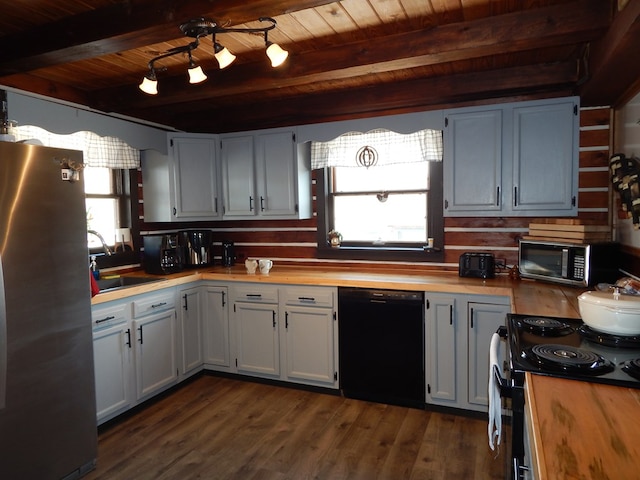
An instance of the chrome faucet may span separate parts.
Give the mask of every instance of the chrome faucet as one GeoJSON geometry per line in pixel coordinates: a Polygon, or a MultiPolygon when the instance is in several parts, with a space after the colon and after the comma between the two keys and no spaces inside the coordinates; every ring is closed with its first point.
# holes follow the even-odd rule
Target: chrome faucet
{"type": "Polygon", "coordinates": [[[106,255],[110,256],[113,254],[112,253],[101,234],[98,232],[94,230],[87,230],[88,233],[94,235],[99,238],[100,242],[101,242],[106,255]]]}

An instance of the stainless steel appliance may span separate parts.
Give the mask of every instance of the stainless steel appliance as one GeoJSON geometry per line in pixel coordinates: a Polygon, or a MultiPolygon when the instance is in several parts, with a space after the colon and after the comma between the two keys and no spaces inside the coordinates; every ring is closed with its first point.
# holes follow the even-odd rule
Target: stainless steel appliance
{"type": "Polygon", "coordinates": [[[338,289],[340,387],[346,397],[419,408],[425,408],[424,338],[424,293],[415,291],[400,291],[343,287],[338,289]]]}
{"type": "Polygon", "coordinates": [[[211,230],[187,230],[178,232],[178,242],[183,247],[185,256],[185,264],[188,266],[204,266],[213,265],[214,261],[213,246],[213,234],[211,230]]]}
{"type": "Polygon", "coordinates": [[[519,240],[519,269],[521,277],[577,286],[591,286],[601,282],[614,282],[619,277],[618,264],[618,245],[613,243],[579,244],[547,241],[519,240]]]}
{"type": "Polygon", "coordinates": [[[0,479],[76,479],[95,467],[97,452],[96,414],[86,216],[82,177],[76,173],[82,162],[82,153],[38,146],[0,142],[0,479]]]}
{"type": "Polygon", "coordinates": [[[143,266],[146,273],[155,274],[167,274],[179,272],[183,269],[185,261],[184,249],[179,244],[177,234],[161,234],[159,235],[147,235],[143,237],[144,254],[143,261],[143,266]]]}
{"type": "Polygon", "coordinates": [[[519,314],[507,314],[507,327],[502,327],[497,331],[507,344],[508,369],[505,379],[496,367],[493,373],[497,378],[502,396],[511,398],[512,422],[511,430],[512,470],[512,478],[517,479],[527,478],[526,466],[529,460],[525,447],[525,372],[529,372],[583,381],[610,384],[640,389],[640,336],[624,336],[607,334],[590,328],[580,320],[555,317],[531,316],[519,314]]]}

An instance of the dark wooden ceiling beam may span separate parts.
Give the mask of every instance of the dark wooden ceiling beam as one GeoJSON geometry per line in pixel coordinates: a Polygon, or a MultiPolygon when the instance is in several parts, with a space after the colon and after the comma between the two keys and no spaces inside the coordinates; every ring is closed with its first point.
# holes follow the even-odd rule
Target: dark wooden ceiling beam
{"type": "Polygon", "coordinates": [[[502,99],[516,95],[557,94],[570,95],[578,76],[573,61],[551,65],[537,65],[408,81],[363,88],[300,96],[247,104],[240,95],[225,99],[224,104],[215,106],[201,102],[187,103],[168,110],[160,108],[144,112],[129,110],[126,114],[136,117],[146,114],[149,120],[191,132],[221,133],[231,131],[359,118],[372,115],[381,115],[433,109],[463,102],[476,102],[482,99],[502,99]]]}
{"type": "Polygon", "coordinates": [[[640,0],[630,0],[621,12],[616,15],[607,34],[590,49],[587,66],[587,81],[579,91],[584,105],[601,105],[620,106],[629,100],[640,91],[640,0]]]}
{"type": "Polygon", "coordinates": [[[26,72],[49,66],[78,61],[176,39],[182,36],[178,26],[187,20],[204,16],[210,17],[223,24],[228,21],[235,25],[253,21],[262,16],[274,16],[332,3],[326,0],[253,0],[249,2],[238,2],[234,0],[219,0],[215,2],[208,0],[153,0],[146,2],[121,2],[73,16],[39,27],[33,31],[0,37],[0,43],[13,47],[0,49],[0,76],[26,72]]]}
{"type": "MultiPolygon", "coordinates": [[[[95,108],[134,106],[138,110],[201,100],[210,100],[230,95],[239,95],[266,89],[293,87],[360,76],[372,73],[388,72],[522,51],[589,41],[606,30],[610,20],[610,3],[599,0],[579,0],[573,3],[513,13],[379,38],[373,43],[369,40],[356,42],[291,57],[283,70],[269,68],[266,62],[240,65],[212,74],[208,83],[196,87],[187,85],[184,72],[172,77],[159,77],[159,95],[153,97],[144,95],[129,86],[95,92],[95,108]]],[[[217,68],[213,62],[205,64],[200,63],[205,67],[217,68]]]]}

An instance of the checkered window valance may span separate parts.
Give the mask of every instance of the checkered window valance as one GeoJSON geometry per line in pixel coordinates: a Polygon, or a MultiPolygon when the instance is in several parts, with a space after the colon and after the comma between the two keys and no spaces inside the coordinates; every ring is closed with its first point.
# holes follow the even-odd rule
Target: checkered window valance
{"type": "Polygon", "coordinates": [[[364,146],[376,150],[378,158],[376,164],[381,166],[402,163],[410,163],[432,161],[442,161],[443,153],[443,146],[442,131],[428,129],[409,134],[403,134],[381,129],[376,129],[365,133],[357,132],[348,132],[333,140],[326,142],[312,142],[311,149],[311,165],[313,169],[328,167],[357,167],[361,165],[357,160],[358,154],[364,146]]]}
{"type": "Polygon", "coordinates": [[[102,137],[92,132],[86,131],[77,132],[66,135],[55,134],[36,126],[27,125],[15,127],[13,131],[17,141],[28,141],[37,140],[45,146],[78,150],[82,150],[84,164],[93,167],[105,167],[113,169],[134,169],[140,167],[140,152],[116,137],[102,137]]]}

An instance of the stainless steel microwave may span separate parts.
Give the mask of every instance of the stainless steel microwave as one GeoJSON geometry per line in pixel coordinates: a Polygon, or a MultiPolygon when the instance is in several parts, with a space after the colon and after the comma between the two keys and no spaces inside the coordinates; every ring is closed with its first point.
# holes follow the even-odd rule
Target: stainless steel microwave
{"type": "Polygon", "coordinates": [[[519,245],[519,271],[522,278],[529,278],[575,286],[588,287],[600,283],[613,283],[620,277],[618,261],[618,245],[614,243],[574,244],[548,241],[520,240],[519,245]]]}

